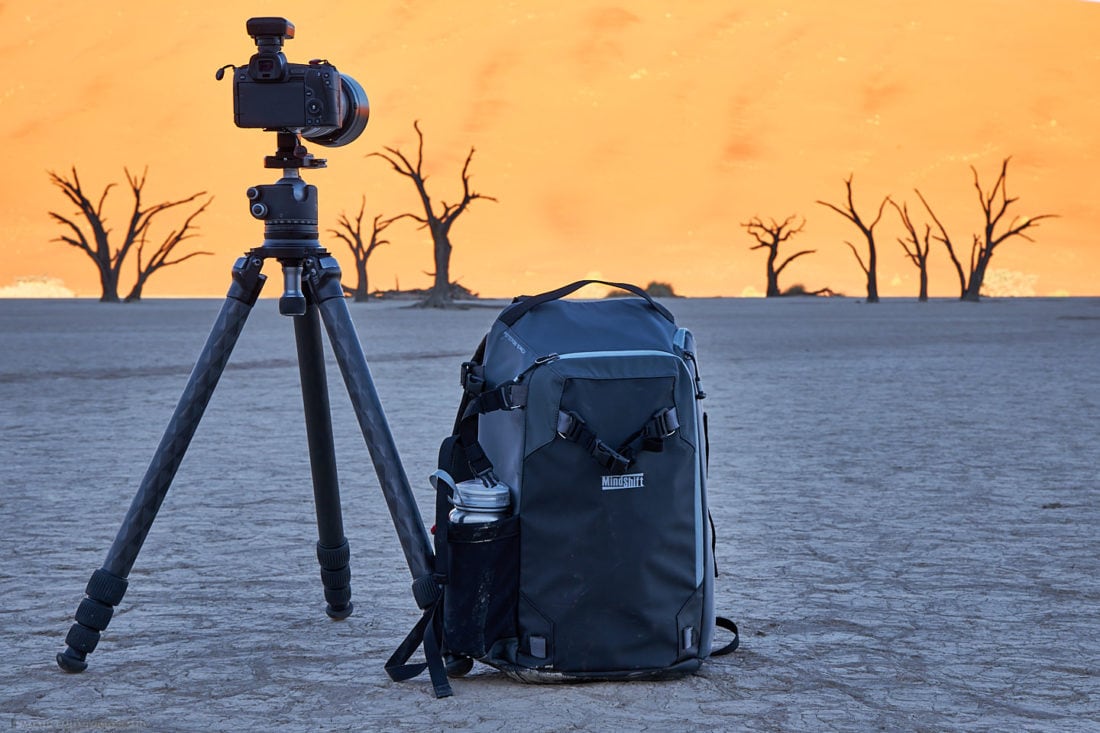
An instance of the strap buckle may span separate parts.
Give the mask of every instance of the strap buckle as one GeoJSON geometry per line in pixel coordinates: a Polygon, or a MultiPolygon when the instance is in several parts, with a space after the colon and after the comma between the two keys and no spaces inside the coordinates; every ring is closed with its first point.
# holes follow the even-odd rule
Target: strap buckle
{"type": "Polygon", "coordinates": [[[462,362],[460,369],[460,384],[465,391],[474,395],[479,395],[484,391],[486,383],[483,375],[484,369],[483,365],[473,361],[462,362]]]}
{"type": "Polygon", "coordinates": [[[653,429],[656,437],[667,438],[673,435],[679,428],[678,416],[675,407],[670,407],[654,416],[652,420],[653,429]]]}
{"type": "Polygon", "coordinates": [[[512,411],[524,408],[526,406],[528,390],[527,386],[516,383],[511,383],[501,388],[503,399],[503,409],[506,411],[512,411]]]}
{"type": "Polygon", "coordinates": [[[510,411],[525,408],[528,390],[526,385],[510,383],[490,391],[484,392],[471,402],[471,407],[482,414],[499,410],[510,411]]]}
{"type": "Polygon", "coordinates": [[[491,465],[489,468],[483,470],[475,475],[486,487],[490,487],[495,486],[501,483],[499,479],[495,473],[494,469],[491,465]]]}
{"type": "Polygon", "coordinates": [[[613,470],[625,470],[630,464],[632,460],[628,457],[623,455],[612,448],[602,440],[596,439],[593,444],[590,450],[591,455],[604,467],[613,470]]]}

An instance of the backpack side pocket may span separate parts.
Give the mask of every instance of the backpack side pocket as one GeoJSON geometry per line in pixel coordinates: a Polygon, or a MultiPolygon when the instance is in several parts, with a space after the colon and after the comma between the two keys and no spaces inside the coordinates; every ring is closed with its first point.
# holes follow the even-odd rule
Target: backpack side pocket
{"type": "Polygon", "coordinates": [[[519,516],[486,523],[457,524],[448,521],[447,531],[448,555],[447,584],[444,596],[444,647],[452,652],[475,658],[485,657],[495,641],[516,637],[519,576],[519,516]]]}

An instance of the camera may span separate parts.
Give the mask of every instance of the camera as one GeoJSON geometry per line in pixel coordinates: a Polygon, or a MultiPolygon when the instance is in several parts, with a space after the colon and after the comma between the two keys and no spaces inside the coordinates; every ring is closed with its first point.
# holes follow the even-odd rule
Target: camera
{"type": "Polygon", "coordinates": [[[352,77],[341,73],[328,61],[314,59],[307,64],[289,63],[282,50],[284,40],[294,38],[295,28],[289,20],[279,17],[256,17],[246,21],[246,30],[256,43],[257,51],[246,66],[222,68],[216,77],[222,79],[224,68],[233,68],[234,117],[237,127],[256,128],[299,134],[308,140],[329,147],[346,145],[356,139],[365,129],[369,115],[369,103],[363,88],[352,77]]]}

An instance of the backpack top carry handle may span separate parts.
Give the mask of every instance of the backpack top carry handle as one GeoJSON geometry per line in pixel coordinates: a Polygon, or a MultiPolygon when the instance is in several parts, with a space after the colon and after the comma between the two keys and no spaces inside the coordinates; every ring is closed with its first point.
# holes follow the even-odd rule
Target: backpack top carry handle
{"type": "Polygon", "coordinates": [[[580,280],[552,291],[533,296],[520,296],[499,315],[498,319],[507,326],[511,327],[525,314],[540,305],[567,296],[589,284],[601,284],[627,291],[645,300],[653,308],[671,323],[675,324],[674,316],[665,307],[658,303],[647,293],[643,289],[631,284],[597,280],[580,280]]]}

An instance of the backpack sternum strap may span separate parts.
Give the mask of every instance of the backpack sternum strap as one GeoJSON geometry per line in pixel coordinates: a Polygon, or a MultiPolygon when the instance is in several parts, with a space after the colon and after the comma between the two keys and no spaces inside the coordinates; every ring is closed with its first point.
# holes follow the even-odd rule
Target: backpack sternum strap
{"type": "Polygon", "coordinates": [[[669,407],[655,413],[646,424],[623,443],[618,449],[614,449],[597,435],[577,413],[570,411],[559,411],[557,426],[557,433],[561,438],[576,443],[586,450],[602,467],[618,472],[623,472],[633,463],[639,451],[659,452],[663,450],[665,440],[678,430],[679,424],[675,407],[669,407]]]}
{"type": "Polygon", "coordinates": [[[559,411],[557,430],[558,435],[564,439],[576,443],[586,450],[600,465],[608,469],[621,472],[627,468],[632,461],[631,457],[624,455],[612,448],[594,433],[580,416],[573,412],[559,411]]]}
{"type": "Polygon", "coordinates": [[[631,458],[609,446],[595,434],[580,415],[558,411],[558,435],[582,447],[603,467],[615,471],[625,471],[630,464],[631,458]]]}

